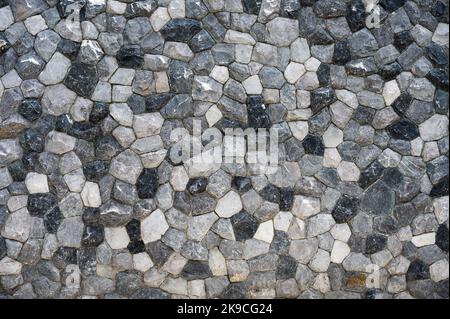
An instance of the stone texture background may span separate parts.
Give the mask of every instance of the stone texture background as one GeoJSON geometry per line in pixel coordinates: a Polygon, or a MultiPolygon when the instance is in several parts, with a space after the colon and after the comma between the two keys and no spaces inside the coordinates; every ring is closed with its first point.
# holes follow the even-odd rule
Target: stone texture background
{"type": "Polygon", "coordinates": [[[336,0],[0,0],[0,298],[448,298],[448,238],[448,87],[448,0],[336,0]],[[174,145],[169,133],[179,127],[191,132],[193,119],[201,120],[203,128],[278,128],[280,137],[280,168],[274,175],[252,174],[251,166],[237,163],[197,167],[187,160],[182,166],[171,162],[168,153],[174,145]],[[373,27],[365,22],[372,5],[379,12],[380,26],[373,27]]]}

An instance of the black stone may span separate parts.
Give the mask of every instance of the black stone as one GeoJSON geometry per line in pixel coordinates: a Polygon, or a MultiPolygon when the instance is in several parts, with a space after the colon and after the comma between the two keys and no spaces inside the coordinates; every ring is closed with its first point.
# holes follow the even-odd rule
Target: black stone
{"type": "Polygon", "coordinates": [[[66,39],[61,39],[58,44],[57,49],[58,52],[64,55],[69,59],[73,61],[77,58],[80,48],[80,44],[66,39]]]}
{"type": "Polygon", "coordinates": [[[446,5],[441,1],[436,1],[432,6],[430,12],[433,16],[437,18],[439,22],[447,22],[448,24],[448,9],[446,5]]]}
{"type": "Polygon", "coordinates": [[[402,71],[402,67],[396,62],[394,62],[389,64],[383,65],[379,67],[378,73],[385,81],[389,81],[395,79],[402,71]]]}
{"type": "Polygon", "coordinates": [[[7,253],[7,249],[5,240],[4,238],[0,236],[0,260],[4,258],[5,257],[7,253]]]}
{"type": "Polygon", "coordinates": [[[401,52],[408,48],[410,44],[414,42],[414,40],[410,32],[408,31],[403,31],[394,35],[394,46],[401,52]]]}
{"type": "Polygon", "coordinates": [[[329,64],[323,63],[321,63],[316,73],[319,83],[320,86],[325,86],[330,85],[331,79],[330,72],[330,68],[329,64]]]}
{"type": "Polygon", "coordinates": [[[222,299],[245,299],[246,297],[246,291],[245,284],[241,282],[237,283],[232,283],[228,285],[220,295],[219,298],[222,299]]]}
{"type": "Polygon", "coordinates": [[[358,31],[364,28],[365,26],[365,22],[366,16],[365,7],[361,0],[353,0],[348,4],[347,15],[346,17],[348,25],[353,33],[358,31]]]}
{"type": "Polygon", "coordinates": [[[365,253],[368,254],[373,254],[382,250],[386,247],[387,241],[387,237],[383,235],[376,234],[372,234],[367,236],[366,240],[366,244],[365,253]]]}
{"type": "Polygon", "coordinates": [[[449,110],[449,93],[442,90],[437,90],[435,95],[434,104],[436,112],[440,114],[446,114],[449,110]]]}
{"type": "Polygon", "coordinates": [[[392,106],[395,112],[400,116],[404,116],[404,115],[410,106],[413,100],[412,96],[408,93],[404,91],[392,104],[392,106]]]}
{"type": "Polygon", "coordinates": [[[444,48],[433,42],[428,46],[426,48],[426,52],[430,60],[437,65],[439,65],[443,66],[447,64],[448,64],[449,59],[447,51],[444,48]]]}
{"type": "Polygon", "coordinates": [[[108,161],[100,160],[95,160],[84,165],[83,167],[83,171],[86,178],[90,181],[98,182],[101,178],[108,174],[109,170],[109,163],[108,161]]]}
{"type": "Polygon", "coordinates": [[[96,273],[97,260],[96,249],[95,247],[84,247],[80,249],[79,249],[77,254],[78,260],[78,264],[82,275],[86,276],[95,275],[96,273]]]}
{"type": "Polygon", "coordinates": [[[111,159],[119,153],[122,149],[121,145],[111,136],[110,135],[106,135],[106,136],[100,138],[96,141],[95,142],[95,153],[98,158],[104,160],[109,160],[111,159]]]}
{"type": "Polygon", "coordinates": [[[358,210],[359,201],[357,198],[347,195],[342,195],[337,202],[332,212],[332,215],[336,222],[337,223],[345,223],[352,219],[357,214],[358,210]]]}
{"type": "Polygon", "coordinates": [[[192,19],[183,19],[178,18],[170,20],[167,24],[166,22],[165,26],[161,30],[162,35],[166,41],[185,42],[189,42],[195,34],[196,34],[202,29],[199,21],[192,19]]]}
{"type": "Polygon", "coordinates": [[[21,160],[17,160],[8,166],[8,170],[13,180],[14,181],[19,182],[24,181],[26,177],[28,172],[25,166],[21,160]]]}
{"type": "Polygon", "coordinates": [[[281,211],[290,211],[292,208],[294,200],[294,192],[292,188],[281,188],[280,191],[280,201],[279,206],[281,211]]]}
{"type": "Polygon", "coordinates": [[[151,242],[146,245],[146,250],[147,252],[150,256],[155,265],[159,267],[163,265],[168,259],[173,252],[173,250],[168,246],[161,241],[160,240],[155,242],[151,242]]]}
{"type": "Polygon", "coordinates": [[[77,93],[77,94],[86,98],[90,98],[96,87],[98,80],[98,75],[97,71],[96,66],[82,63],[78,62],[73,63],[65,80],[64,83],[68,88],[77,93]]]}
{"type": "Polygon", "coordinates": [[[243,194],[250,190],[252,187],[251,179],[248,177],[238,176],[234,176],[232,180],[232,187],[236,190],[241,194],[243,194]]]}
{"type": "Polygon", "coordinates": [[[394,208],[394,216],[399,223],[400,226],[404,227],[410,225],[414,219],[418,214],[417,210],[415,208],[412,204],[408,203],[400,205],[399,205],[394,208]]]}
{"type": "Polygon", "coordinates": [[[131,299],[140,299],[144,300],[153,299],[168,299],[170,298],[169,294],[161,290],[162,289],[145,287],[144,288],[140,288],[135,291],[131,296],[131,299]]]}
{"type": "Polygon", "coordinates": [[[361,125],[369,125],[371,124],[376,111],[370,107],[358,106],[356,110],[354,112],[352,116],[352,119],[361,125]]]}
{"type": "Polygon", "coordinates": [[[445,224],[441,224],[438,229],[436,233],[436,245],[442,250],[448,253],[449,251],[449,230],[445,224]]]}
{"type": "Polygon", "coordinates": [[[280,192],[279,188],[278,188],[272,184],[269,184],[263,188],[259,193],[259,195],[265,200],[274,203],[279,204],[280,202],[280,192]]]}
{"type": "Polygon", "coordinates": [[[127,4],[125,15],[126,18],[146,17],[150,17],[150,16],[157,8],[157,1],[155,0],[143,0],[139,1],[127,1],[132,3],[127,4]]]}
{"type": "Polygon", "coordinates": [[[86,207],[84,208],[83,209],[82,218],[83,222],[87,225],[96,225],[98,222],[100,218],[100,209],[98,208],[90,207],[86,207]]]}
{"type": "Polygon", "coordinates": [[[140,225],[140,221],[136,219],[132,219],[126,226],[126,229],[129,237],[131,241],[137,241],[141,239],[141,232],[140,225]]]}
{"type": "Polygon", "coordinates": [[[174,95],[170,93],[161,93],[159,94],[153,94],[145,98],[145,108],[147,112],[154,112],[158,111],[164,107],[173,97],[174,95]]]}
{"type": "Polygon", "coordinates": [[[18,113],[23,116],[23,117],[29,121],[34,121],[38,119],[41,116],[42,112],[42,106],[39,100],[37,99],[25,99],[21,104],[18,109],[18,113]]]}
{"type": "Polygon", "coordinates": [[[315,30],[311,33],[307,35],[307,39],[309,44],[312,45],[328,45],[334,43],[334,40],[327,30],[320,26],[317,26],[315,30]]]}
{"type": "Polygon", "coordinates": [[[86,141],[94,141],[102,135],[102,132],[100,126],[98,126],[89,122],[74,122],[67,133],[72,136],[86,141]]]}
{"type": "Polygon", "coordinates": [[[204,192],[205,191],[208,184],[208,179],[204,177],[200,177],[198,178],[190,179],[187,184],[186,189],[192,194],[199,194],[204,192]]]}
{"type": "Polygon", "coordinates": [[[127,248],[131,254],[136,254],[140,253],[145,252],[146,248],[144,242],[141,240],[137,240],[133,241],[130,241],[130,242],[127,247],[127,248]]]}
{"type": "Polygon", "coordinates": [[[41,134],[46,135],[51,131],[55,129],[56,121],[56,117],[52,115],[47,114],[43,114],[36,123],[35,129],[39,131],[41,134]]]}
{"type": "Polygon", "coordinates": [[[176,60],[172,60],[169,65],[168,75],[169,79],[170,86],[172,91],[176,93],[181,93],[192,94],[192,85],[194,77],[194,74],[188,64],[182,61],[176,60]]]}
{"type": "Polygon", "coordinates": [[[57,206],[48,211],[43,217],[44,225],[48,233],[56,233],[64,217],[60,211],[59,207],[57,206]]]}
{"type": "Polygon", "coordinates": [[[60,132],[69,133],[74,122],[70,115],[68,114],[61,114],[63,115],[59,115],[56,119],[55,126],[55,130],[60,132]]]}
{"type": "Polygon", "coordinates": [[[308,134],[304,139],[302,142],[302,144],[306,154],[310,154],[319,156],[323,156],[324,155],[325,147],[323,143],[323,141],[321,137],[316,135],[312,135],[308,134]]]}
{"type": "Polygon", "coordinates": [[[195,35],[194,35],[190,42],[190,48],[191,48],[193,52],[197,53],[211,48],[214,46],[215,42],[214,40],[209,33],[205,30],[202,30],[195,35]]]}
{"type": "Polygon", "coordinates": [[[243,10],[245,13],[249,14],[258,15],[261,7],[262,0],[242,0],[243,10]]]}
{"type": "Polygon", "coordinates": [[[412,261],[407,271],[406,276],[406,281],[425,280],[430,278],[429,267],[422,261],[418,259],[413,261],[412,261]]]}
{"type": "Polygon", "coordinates": [[[136,188],[138,193],[138,197],[142,199],[154,198],[156,194],[157,190],[159,186],[157,170],[155,169],[149,169],[145,168],[138,178],[136,184],[136,188]]]}
{"type": "Polygon", "coordinates": [[[349,46],[347,41],[343,40],[345,41],[339,41],[335,43],[335,47],[333,55],[333,62],[338,65],[344,65],[351,60],[351,54],[349,46]]]}
{"type": "Polygon", "coordinates": [[[383,216],[378,216],[374,218],[374,229],[379,232],[383,234],[391,235],[397,232],[400,228],[400,226],[397,220],[390,216],[385,215],[383,216]]]}
{"type": "Polygon", "coordinates": [[[35,193],[29,195],[27,205],[28,210],[31,216],[35,216],[42,217],[48,212],[54,208],[57,204],[57,199],[55,195],[51,193],[35,193]]]}
{"type": "Polygon", "coordinates": [[[146,98],[142,96],[135,93],[134,93],[128,98],[127,103],[130,108],[135,115],[145,113],[146,111],[145,102],[146,98]]]}
{"type": "Polygon", "coordinates": [[[393,12],[400,8],[401,7],[406,3],[406,0],[381,0],[380,3],[380,4],[385,10],[389,12],[393,12]]]}
{"type": "Polygon", "coordinates": [[[33,152],[29,152],[24,154],[21,160],[26,170],[35,171],[39,170],[39,153],[33,152]]]}
{"type": "Polygon", "coordinates": [[[237,241],[241,241],[253,238],[253,237],[256,232],[259,225],[258,221],[255,217],[244,211],[236,214],[231,217],[231,223],[234,231],[235,237],[237,241]]]}
{"type": "Polygon", "coordinates": [[[212,273],[210,268],[207,262],[188,260],[188,261],[183,268],[182,272],[181,273],[181,277],[187,280],[190,280],[205,279],[212,276],[212,273]]]}
{"type": "Polygon", "coordinates": [[[119,66],[127,68],[141,68],[144,62],[144,53],[141,47],[137,45],[131,45],[129,46],[125,46],[121,47],[116,56],[119,66]]]}
{"type": "Polygon", "coordinates": [[[109,115],[109,105],[106,103],[99,102],[95,102],[92,109],[90,113],[89,120],[91,123],[96,124],[100,122],[109,115]]]}
{"type": "Polygon", "coordinates": [[[68,16],[74,12],[74,7],[79,8],[81,14],[81,11],[85,11],[86,0],[60,0],[56,2],[56,8],[61,18],[67,18],[68,16]]]}
{"type": "Polygon", "coordinates": [[[53,255],[52,260],[56,267],[60,269],[66,268],[65,267],[69,264],[77,264],[77,250],[76,248],[68,247],[59,247],[55,253],[53,255]]]}
{"type": "Polygon", "coordinates": [[[319,111],[335,102],[337,99],[335,92],[331,87],[322,87],[311,92],[311,109],[314,115],[315,114],[319,112],[319,111]]]}
{"type": "Polygon", "coordinates": [[[280,16],[285,17],[293,19],[297,19],[300,9],[300,2],[297,0],[281,0],[280,11],[280,16]]]}
{"type": "Polygon", "coordinates": [[[259,96],[249,96],[247,99],[247,103],[248,123],[249,127],[258,128],[268,128],[271,126],[270,117],[266,106],[264,103],[264,97],[257,95],[259,96]]]}
{"type": "Polygon", "coordinates": [[[449,182],[447,178],[444,178],[444,179],[440,181],[432,187],[432,189],[430,192],[430,197],[436,198],[434,197],[440,197],[449,195],[449,182]]]}
{"type": "Polygon", "coordinates": [[[439,296],[445,299],[449,299],[449,279],[446,279],[436,283],[435,287],[436,291],[436,292],[439,296]]]}
{"type": "Polygon", "coordinates": [[[274,253],[278,255],[287,255],[289,252],[290,241],[289,236],[286,232],[278,230],[274,230],[274,236],[272,242],[270,246],[270,252],[274,253]]]}
{"type": "Polygon", "coordinates": [[[391,168],[386,168],[383,172],[382,181],[388,186],[394,190],[398,188],[403,180],[403,176],[397,167],[389,167],[391,168]]]}
{"type": "Polygon", "coordinates": [[[45,137],[36,130],[34,129],[29,129],[24,132],[24,133],[20,138],[19,140],[20,144],[25,150],[30,151],[37,152],[39,153],[44,151],[45,143],[45,137]]]}
{"type": "Polygon", "coordinates": [[[438,88],[447,91],[449,90],[449,77],[448,70],[444,69],[434,68],[436,69],[432,69],[427,75],[426,78],[431,82],[438,88]]]}
{"type": "Polygon", "coordinates": [[[96,225],[86,225],[86,226],[83,233],[82,240],[82,245],[86,247],[96,247],[100,245],[104,240],[105,236],[104,231],[104,226],[98,224],[96,225]]]}
{"type": "Polygon", "coordinates": [[[416,124],[411,121],[407,119],[402,119],[387,127],[387,131],[391,137],[391,138],[405,140],[410,141],[420,136],[419,130],[416,124]]]}
{"type": "Polygon", "coordinates": [[[296,277],[295,276],[297,267],[297,262],[293,257],[289,256],[280,256],[277,263],[276,274],[277,281],[278,280],[283,280],[296,277]]]}

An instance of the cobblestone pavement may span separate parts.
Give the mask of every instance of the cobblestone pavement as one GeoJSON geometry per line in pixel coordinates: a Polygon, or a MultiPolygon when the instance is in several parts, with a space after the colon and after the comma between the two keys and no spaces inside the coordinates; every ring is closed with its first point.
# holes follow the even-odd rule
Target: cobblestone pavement
{"type": "Polygon", "coordinates": [[[0,0],[0,298],[443,298],[449,298],[448,150],[449,98],[448,61],[449,33],[448,0],[0,0]],[[223,133],[236,129],[270,129],[279,133],[274,150],[278,150],[276,172],[260,170],[264,162],[251,163],[250,138],[221,139],[223,133]],[[205,155],[221,149],[235,151],[234,161],[196,161],[179,147],[192,142],[202,147],[205,155]],[[219,139],[195,135],[196,127],[218,133],[219,139]]]}

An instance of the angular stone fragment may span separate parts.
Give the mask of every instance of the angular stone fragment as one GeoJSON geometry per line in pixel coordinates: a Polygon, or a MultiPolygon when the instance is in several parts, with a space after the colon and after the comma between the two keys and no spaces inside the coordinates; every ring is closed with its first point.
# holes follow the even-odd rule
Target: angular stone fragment
{"type": "Polygon", "coordinates": [[[92,65],[80,63],[76,62],[78,63],[73,63],[66,78],[64,82],[67,87],[83,97],[90,98],[93,93],[98,81],[98,75],[96,67],[92,65]]]}

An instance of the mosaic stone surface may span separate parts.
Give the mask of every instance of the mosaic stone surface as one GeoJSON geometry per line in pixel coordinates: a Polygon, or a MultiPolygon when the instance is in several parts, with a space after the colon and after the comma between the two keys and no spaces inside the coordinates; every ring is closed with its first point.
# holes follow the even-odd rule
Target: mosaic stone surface
{"type": "Polygon", "coordinates": [[[448,0],[10,0],[0,0],[0,298],[449,298],[448,116],[449,112],[448,52],[449,42],[448,0]],[[196,122],[204,129],[213,128],[224,134],[228,128],[278,129],[278,169],[271,174],[256,173],[244,154],[241,161],[196,166],[191,157],[177,163],[169,156],[183,137],[173,141],[171,133],[182,128],[187,136],[194,131],[196,122]]]}

